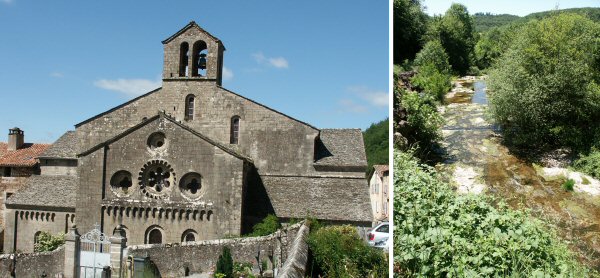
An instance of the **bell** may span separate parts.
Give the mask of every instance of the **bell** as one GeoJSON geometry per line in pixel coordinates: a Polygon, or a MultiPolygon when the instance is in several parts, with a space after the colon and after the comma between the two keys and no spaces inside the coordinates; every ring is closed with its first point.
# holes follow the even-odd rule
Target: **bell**
{"type": "Polygon", "coordinates": [[[198,64],[198,68],[201,69],[206,69],[206,54],[200,54],[199,57],[198,64]]]}

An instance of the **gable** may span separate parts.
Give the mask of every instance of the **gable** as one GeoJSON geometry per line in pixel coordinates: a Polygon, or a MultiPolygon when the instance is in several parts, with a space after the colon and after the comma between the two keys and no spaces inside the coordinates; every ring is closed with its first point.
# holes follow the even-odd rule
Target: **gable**
{"type": "Polygon", "coordinates": [[[194,29],[202,33],[206,36],[213,40],[213,41],[218,43],[222,45],[222,44],[221,40],[211,34],[207,31],[200,27],[195,21],[192,21],[189,23],[177,32],[161,42],[164,44],[167,44],[172,41],[176,38],[192,29],[194,29]]]}

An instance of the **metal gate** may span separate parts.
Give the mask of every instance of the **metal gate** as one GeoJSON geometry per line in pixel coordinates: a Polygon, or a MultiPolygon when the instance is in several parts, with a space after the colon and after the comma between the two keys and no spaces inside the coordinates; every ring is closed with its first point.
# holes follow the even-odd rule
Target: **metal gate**
{"type": "Polygon", "coordinates": [[[110,240],[105,234],[100,231],[100,227],[97,223],[92,230],[80,237],[80,256],[79,273],[81,278],[91,278],[102,277],[103,268],[110,265],[110,240]]]}

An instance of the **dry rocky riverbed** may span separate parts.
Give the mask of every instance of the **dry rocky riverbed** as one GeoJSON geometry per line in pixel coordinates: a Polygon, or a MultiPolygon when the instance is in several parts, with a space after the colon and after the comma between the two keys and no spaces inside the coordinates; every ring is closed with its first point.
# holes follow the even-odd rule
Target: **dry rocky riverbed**
{"type": "Polygon", "coordinates": [[[447,173],[448,181],[455,186],[457,192],[464,194],[489,194],[504,200],[513,208],[530,209],[533,215],[546,221],[556,228],[560,236],[567,241],[573,251],[577,253],[582,261],[591,267],[600,271],[600,182],[586,175],[567,169],[561,159],[549,159],[536,164],[522,160],[510,153],[508,149],[501,144],[501,132],[492,124],[487,114],[487,96],[484,77],[465,77],[454,82],[454,88],[446,97],[446,104],[439,109],[447,122],[442,129],[444,139],[442,144],[443,150],[443,160],[437,167],[442,171],[447,173]],[[569,178],[575,182],[574,191],[568,192],[560,187],[569,178]]]}

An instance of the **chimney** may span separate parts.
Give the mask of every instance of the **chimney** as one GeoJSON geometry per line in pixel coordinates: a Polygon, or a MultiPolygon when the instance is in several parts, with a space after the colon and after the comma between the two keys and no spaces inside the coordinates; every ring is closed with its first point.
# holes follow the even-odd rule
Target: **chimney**
{"type": "Polygon", "coordinates": [[[24,132],[17,127],[11,129],[9,129],[8,142],[8,150],[12,150],[13,151],[19,149],[24,143],[24,132]]]}

